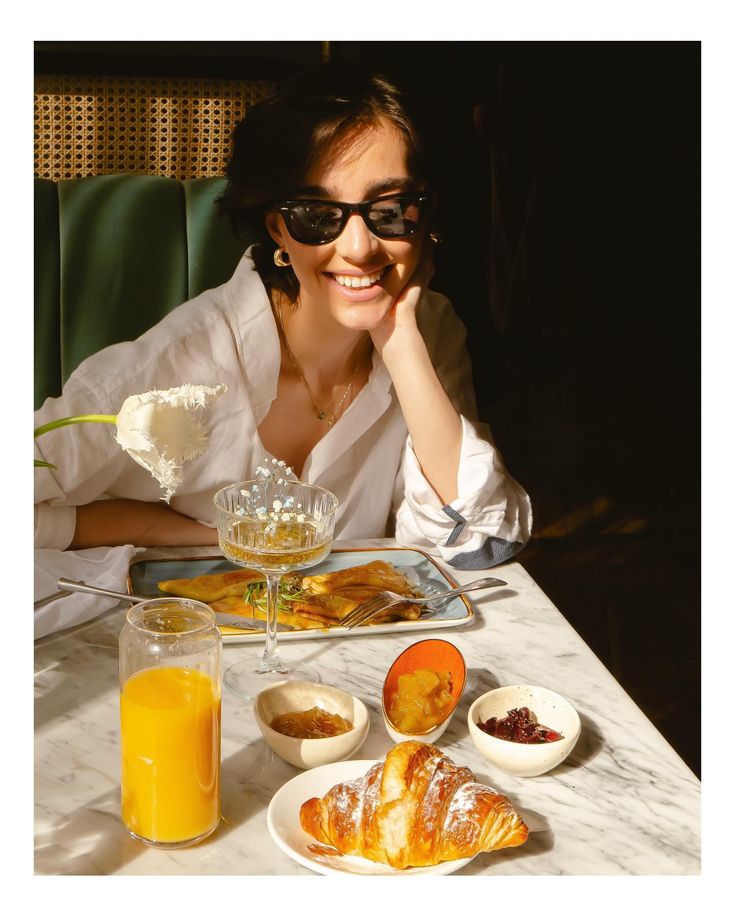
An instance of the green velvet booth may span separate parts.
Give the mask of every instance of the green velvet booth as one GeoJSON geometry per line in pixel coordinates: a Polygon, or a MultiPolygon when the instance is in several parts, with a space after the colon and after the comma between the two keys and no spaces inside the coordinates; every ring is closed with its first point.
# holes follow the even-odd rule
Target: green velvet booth
{"type": "Polygon", "coordinates": [[[248,241],[235,239],[228,222],[217,214],[214,201],[224,188],[225,178],[216,177],[181,181],[157,176],[135,175],[103,175],[58,182],[35,178],[35,342],[35,407],[39,407],[48,396],[57,396],[69,375],[84,358],[110,344],[138,337],[174,307],[206,289],[221,284],[230,277],[248,241]]]}

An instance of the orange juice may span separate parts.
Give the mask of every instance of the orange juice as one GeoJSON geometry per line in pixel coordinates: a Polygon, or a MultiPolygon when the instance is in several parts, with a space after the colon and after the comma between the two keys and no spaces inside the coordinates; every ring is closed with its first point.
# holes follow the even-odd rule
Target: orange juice
{"type": "Polygon", "coordinates": [[[219,689],[209,676],[196,670],[176,667],[142,669],[126,680],[121,691],[122,820],[127,829],[143,840],[161,844],[184,843],[207,835],[217,826],[220,814],[219,775],[220,757],[220,704],[219,689]]]}

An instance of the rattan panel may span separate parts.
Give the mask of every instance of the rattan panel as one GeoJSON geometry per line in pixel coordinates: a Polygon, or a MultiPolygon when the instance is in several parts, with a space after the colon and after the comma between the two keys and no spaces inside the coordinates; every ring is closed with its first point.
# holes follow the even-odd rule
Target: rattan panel
{"type": "Polygon", "coordinates": [[[186,179],[222,175],[229,155],[232,130],[248,107],[274,89],[274,84],[263,81],[207,79],[110,77],[93,77],[58,75],[37,75],[35,79],[35,175],[57,181],[91,175],[118,174],[144,174],[186,179]]]}

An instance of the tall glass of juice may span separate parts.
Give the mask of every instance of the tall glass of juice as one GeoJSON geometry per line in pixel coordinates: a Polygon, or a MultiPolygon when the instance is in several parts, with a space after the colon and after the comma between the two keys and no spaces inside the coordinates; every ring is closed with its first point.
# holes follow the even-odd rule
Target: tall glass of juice
{"type": "Polygon", "coordinates": [[[209,836],[218,826],[220,813],[221,636],[211,608],[194,600],[161,598],[137,604],[130,609],[120,636],[121,814],[123,824],[133,837],[151,846],[173,848],[194,844],[209,836]]]}

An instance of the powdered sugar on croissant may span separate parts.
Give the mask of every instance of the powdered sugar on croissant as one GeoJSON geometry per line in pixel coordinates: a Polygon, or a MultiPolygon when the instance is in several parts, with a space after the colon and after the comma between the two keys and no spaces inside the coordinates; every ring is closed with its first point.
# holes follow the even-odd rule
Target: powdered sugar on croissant
{"type": "Polygon", "coordinates": [[[398,868],[429,866],[448,860],[473,856],[480,852],[521,845],[527,840],[528,829],[508,798],[479,783],[468,768],[456,765],[435,746],[411,741],[392,747],[384,762],[372,766],[363,778],[336,785],[321,798],[312,798],[301,806],[300,819],[303,829],[319,841],[332,846],[342,854],[357,855],[398,868]]]}

